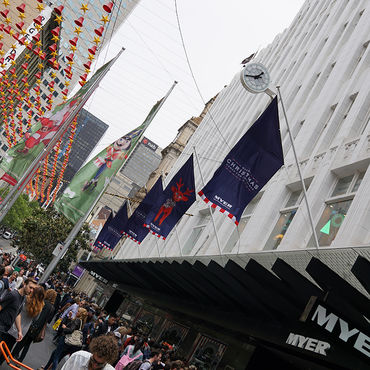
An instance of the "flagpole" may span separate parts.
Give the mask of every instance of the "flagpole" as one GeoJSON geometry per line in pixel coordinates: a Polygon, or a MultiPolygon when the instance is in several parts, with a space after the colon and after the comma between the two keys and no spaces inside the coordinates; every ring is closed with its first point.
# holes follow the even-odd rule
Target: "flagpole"
{"type": "Polygon", "coordinates": [[[290,128],[283,101],[280,89],[280,86],[276,86],[280,100],[285,120],[287,126],[288,132],[292,147],[297,167],[302,187],[304,195],[305,202],[307,209],[312,230],[315,243],[317,249],[319,249],[319,244],[317,236],[315,229],[311,212],[308,201],[307,193],[306,188],[302,174],[300,165],[299,163],[293,138],[290,128]]]}
{"type": "MultiPolygon", "coordinates": [[[[219,239],[218,234],[215,223],[212,210],[210,205],[208,205],[212,221],[215,234],[220,256],[222,256],[222,253],[219,239]]],[[[193,146],[193,149],[197,163],[199,170],[203,186],[204,188],[205,184],[205,183],[201,169],[199,159],[196,150],[195,146],[193,146]]]]}
{"type": "Polygon", "coordinates": [[[111,64],[107,70],[99,76],[90,88],[88,93],[82,98],[81,103],[73,107],[72,108],[69,116],[59,129],[51,139],[49,143],[45,147],[33,161],[28,169],[17,183],[9,192],[7,196],[4,200],[0,205],[0,223],[20,195],[28,183],[29,179],[41,164],[42,159],[49,153],[59,140],[73,121],[78,112],[90,97],[95,90],[96,86],[98,85],[108,72],[110,68],[115,62],[119,57],[125,49],[123,47],[115,58],[111,60],[111,64]],[[19,187],[16,185],[20,184],[19,187]]]}
{"type": "Polygon", "coordinates": [[[83,225],[98,202],[108,186],[109,182],[107,180],[106,184],[101,191],[96,199],[85,214],[79,220],[75,225],[63,243],[63,247],[58,256],[53,256],[53,258],[46,269],[39,282],[40,284],[46,282],[49,278],[51,274],[59,262],[63,257],[67,251],[71,243],[77,235],[83,225]]]}

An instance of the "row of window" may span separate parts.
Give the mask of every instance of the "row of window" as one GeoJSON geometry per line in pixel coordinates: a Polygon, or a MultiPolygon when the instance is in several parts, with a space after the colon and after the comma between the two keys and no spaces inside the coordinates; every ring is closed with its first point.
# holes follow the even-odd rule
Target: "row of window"
{"type": "MultiPolygon", "coordinates": [[[[363,179],[365,172],[357,172],[353,174],[339,179],[329,198],[325,200],[325,208],[316,226],[316,233],[320,247],[325,247],[330,246],[337,234],[346,216],[355,195],[363,179]]],[[[304,195],[302,189],[292,192],[283,209],[280,210],[280,216],[273,229],[264,247],[265,250],[274,250],[278,248],[297,212],[304,195]]],[[[240,239],[240,235],[242,234],[258,203],[262,196],[260,192],[247,206],[239,223],[238,228],[234,228],[223,249],[223,253],[230,253],[236,246],[240,239]]],[[[183,255],[190,254],[195,246],[202,236],[202,232],[207,226],[210,219],[210,215],[208,209],[199,212],[199,219],[198,223],[193,229],[183,247],[183,255]]],[[[312,248],[316,246],[313,235],[308,243],[307,247],[312,248]]],[[[198,246],[200,250],[208,238],[207,236],[201,246],[198,246]]]]}

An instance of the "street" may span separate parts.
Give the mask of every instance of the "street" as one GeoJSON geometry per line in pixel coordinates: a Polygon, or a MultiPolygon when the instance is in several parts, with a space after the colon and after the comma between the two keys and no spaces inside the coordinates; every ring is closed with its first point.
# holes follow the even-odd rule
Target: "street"
{"type": "Polygon", "coordinates": [[[11,239],[4,239],[4,238],[0,236],[0,248],[4,249],[3,250],[3,252],[10,253],[12,253],[16,251],[16,248],[13,248],[11,245],[11,239]]]}
{"type": "MultiPolygon", "coordinates": [[[[46,330],[45,338],[42,342],[38,343],[33,343],[30,348],[23,362],[26,365],[35,369],[40,367],[46,365],[51,353],[57,347],[52,343],[52,339],[55,332],[52,328],[52,325],[49,324],[46,330]]],[[[11,369],[5,362],[0,368],[0,370],[6,370],[11,369]]],[[[61,361],[59,368],[63,365],[61,361]]]]}

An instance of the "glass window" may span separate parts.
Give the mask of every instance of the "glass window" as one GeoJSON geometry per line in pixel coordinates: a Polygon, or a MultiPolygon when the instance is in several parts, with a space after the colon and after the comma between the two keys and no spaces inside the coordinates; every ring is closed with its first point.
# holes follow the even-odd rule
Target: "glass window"
{"type": "Polygon", "coordinates": [[[293,210],[293,211],[281,213],[280,217],[271,233],[269,238],[264,249],[268,250],[272,250],[277,249],[287,230],[295,215],[297,211],[298,210],[293,210]]]}
{"type": "MultiPolygon", "coordinates": [[[[318,237],[319,246],[329,246],[335,238],[344,219],[352,202],[352,198],[351,200],[347,200],[341,201],[327,205],[324,211],[316,228],[316,232],[318,237]]],[[[309,242],[308,247],[315,247],[314,240],[312,236],[309,242]]]]}
{"type": "Polygon", "coordinates": [[[2,147],[2,150],[5,151],[8,149],[8,146],[4,144],[2,147]]]}
{"type": "Polygon", "coordinates": [[[365,172],[360,172],[358,176],[352,189],[352,192],[356,192],[358,189],[362,181],[365,174],[365,172]]]}
{"type": "Polygon", "coordinates": [[[299,199],[302,192],[302,190],[300,190],[292,192],[290,197],[286,205],[286,207],[290,207],[294,206],[298,203],[298,199],[299,199]]]}
{"type": "Polygon", "coordinates": [[[240,236],[243,232],[250,218],[250,216],[246,216],[248,217],[243,217],[241,218],[238,226],[234,228],[223,250],[224,253],[230,253],[234,248],[239,241],[240,236]]]}
{"type": "Polygon", "coordinates": [[[210,210],[206,209],[200,212],[199,211],[197,218],[198,218],[196,227],[195,225],[191,232],[189,237],[185,243],[183,247],[183,254],[189,254],[199,239],[203,231],[207,225],[210,217],[209,211],[210,210]]]}
{"type": "Polygon", "coordinates": [[[346,194],[349,188],[351,183],[354,176],[355,175],[351,175],[349,176],[344,177],[340,179],[339,179],[334,190],[332,194],[333,198],[335,196],[346,194]]]}

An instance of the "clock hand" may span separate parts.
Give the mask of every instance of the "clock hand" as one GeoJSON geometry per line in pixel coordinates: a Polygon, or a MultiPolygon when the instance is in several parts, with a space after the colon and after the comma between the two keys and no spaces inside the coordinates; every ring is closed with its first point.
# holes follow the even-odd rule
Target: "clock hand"
{"type": "Polygon", "coordinates": [[[262,72],[258,75],[246,75],[248,74],[244,75],[247,77],[251,77],[255,79],[259,79],[264,73],[265,72],[262,72]]]}

